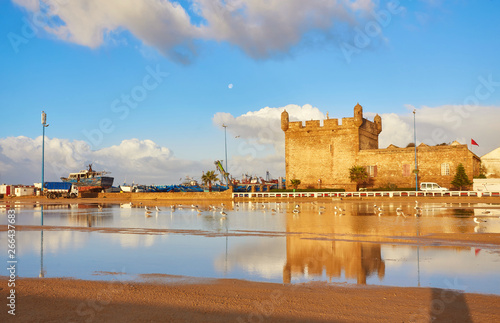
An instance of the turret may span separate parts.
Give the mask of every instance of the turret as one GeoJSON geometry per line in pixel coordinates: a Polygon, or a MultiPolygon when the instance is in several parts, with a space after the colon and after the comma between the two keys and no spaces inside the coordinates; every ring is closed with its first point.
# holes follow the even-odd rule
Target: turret
{"type": "Polygon", "coordinates": [[[285,111],[287,110],[284,110],[281,115],[281,128],[283,131],[287,131],[289,127],[289,116],[288,112],[285,111]]]}
{"type": "Polygon", "coordinates": [[[374,119],[374,123],[375,123],[378,134],[380,134],[382,130],[382,122],[381,117],[377,114],[374,119]]]}
{"type": "Polygon", "coordinates": [[[354,124],[358,127],[360,127],[363,123],[363,112],[362,107],[358,102],[357,104],[354,108],[354,124]]]}

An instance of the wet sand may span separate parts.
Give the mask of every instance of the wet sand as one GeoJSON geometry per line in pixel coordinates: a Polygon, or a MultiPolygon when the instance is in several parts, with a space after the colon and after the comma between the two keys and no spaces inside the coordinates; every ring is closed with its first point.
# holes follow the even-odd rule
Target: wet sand
{"type": "MultiPolygon", "coordinates": [[[[106,282],[65,279],[52,279],[20,278],[16,284],[16,322],[210,322],[377,322],[500,322],[500,296],[460,293],[462,292],[430,288],[401,288],[372,286],[330,285],[323,283],[314,283],[291,285],[252,282],[236,280],[208,280],[203,283],[196,282],[179,284],[171,283],[106,282]]],[[[3,276],[1,282],[0,299],[7,300],[7,280],[3,276]]],[[[0,314],[0,322],[14,321],[5,307],[0,314]]]]}

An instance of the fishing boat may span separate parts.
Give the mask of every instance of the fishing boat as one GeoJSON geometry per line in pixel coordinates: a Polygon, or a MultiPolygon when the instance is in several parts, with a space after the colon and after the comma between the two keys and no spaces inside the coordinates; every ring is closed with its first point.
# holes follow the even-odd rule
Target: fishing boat
{"type": "Polygon", "coordinates": [[[77,186],[80,191],[98,191],[110,188],[113,184],[114,178],[109,176],[104,176],[110,173],[109,172],[103,171],[94,171],[92,168],[92,164],[88,164],[88,169],[75,173],[70,173],[68,177],[61,177],[62,182],[70,182],[77,186]]]}

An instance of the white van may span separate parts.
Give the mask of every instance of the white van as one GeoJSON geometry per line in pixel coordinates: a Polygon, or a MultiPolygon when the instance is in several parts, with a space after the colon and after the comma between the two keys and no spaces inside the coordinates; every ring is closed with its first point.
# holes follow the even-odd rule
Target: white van
{"type": "Polygon", "coordinates": [[[449,191],[448,188],[440,187],[437,183],[431,182],[423,182],[421,183],[420,184],[420,189],[421,191],[432,192],[440,192],[449,191]]]}

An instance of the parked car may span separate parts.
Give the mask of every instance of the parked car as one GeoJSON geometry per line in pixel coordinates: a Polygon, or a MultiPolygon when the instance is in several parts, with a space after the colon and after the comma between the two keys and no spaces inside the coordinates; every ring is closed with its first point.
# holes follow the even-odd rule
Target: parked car
{"type": "Polygon", "coordinates": [[[424,182],[420,183],[420,189],[421,191],[430,192],[439,192],[450,191],[448,190],[450,189],[439,186],[437,183],[431,182],[424,182]]]}

